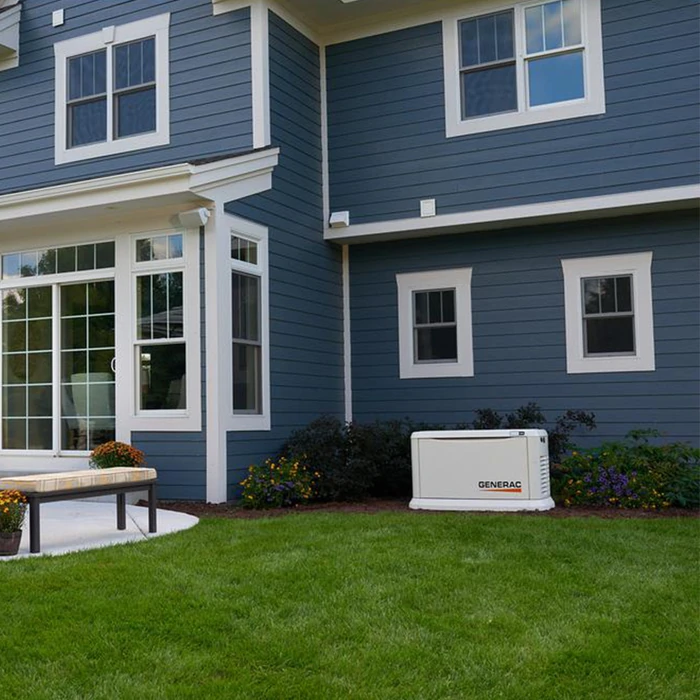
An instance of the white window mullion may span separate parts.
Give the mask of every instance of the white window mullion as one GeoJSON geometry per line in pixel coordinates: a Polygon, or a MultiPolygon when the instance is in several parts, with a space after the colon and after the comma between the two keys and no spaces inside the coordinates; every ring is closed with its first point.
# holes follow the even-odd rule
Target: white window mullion
{"type": "Polygon", "coordinates": [[[106,45],[106,88],[107,92],[106,101],[106,126],[107,130],[106,135],[106,140],[108,144],[113,141],[114,134],[113,129],[114,120],[113,111],[114,107],[113,84],[113,45],[106,45]]]}
{"type": "Polygon", "coordinates": [[[523,111],[528,108],[526,68],[525,58],[526,48],[524,9],[521,5],[516,5],[514,9],[514,29],[516,70],[517,102],[519,111],[523,111]]]}
{"type": "Polygon", "coordinates": [[[53,411],[52,420],[53,442],[53,456],[58,456],[61,451],[61,395],[62,387],[61,364],[61,334],[60,311],[60,288],[59,284],[53,284],[52,289],[52,400],[53,411]]]}

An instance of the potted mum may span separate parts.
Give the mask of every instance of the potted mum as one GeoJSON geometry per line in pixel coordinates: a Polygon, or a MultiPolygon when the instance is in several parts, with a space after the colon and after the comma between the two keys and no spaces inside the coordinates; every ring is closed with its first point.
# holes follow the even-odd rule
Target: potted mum
{"type": "Polygon", "coordinates": [[[12,556],[18,553],[27,506],[26,498],[21,492],[14,490],[0,490],[0,556],[12,556]]]}
{"type": "Polygon", "coordinates": [[[90,466],[94,469],[103,469],[117,467],[142,467],[145,462],[145,456],[143,452],[126,443],[115,441],[110,441],[98,446],[91,452],[90,459],[90,466]]]}

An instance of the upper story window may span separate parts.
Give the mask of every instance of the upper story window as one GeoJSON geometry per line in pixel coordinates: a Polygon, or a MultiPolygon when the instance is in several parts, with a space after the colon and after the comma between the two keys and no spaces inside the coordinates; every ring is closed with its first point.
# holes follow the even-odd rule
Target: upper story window
{"type": "Polygon", "coordinates": [[[562,260],[564,278],[566,326],[567,373],[650,371],[655,369],[651,273],[652,253],[640,253],[562,260]]]}
{"type": "Polygon", "coordinates": [[[443,22],[447,137],[456,136],[601,113],[605,112],[600,13],[600,0],[555,0],[548,2],[520,3],[506,10],[500,4],[497,11],[470,16],[457,16],[443,22]]]}
{"type": "Polygon", "coordinates": [[[63,163],[167,144],[169,140],[169,61],[168,40],[169,14],[159,16],[121,26],[105,28],[100,32],[55,44],[56,70],[56,163],[63,163]]]}

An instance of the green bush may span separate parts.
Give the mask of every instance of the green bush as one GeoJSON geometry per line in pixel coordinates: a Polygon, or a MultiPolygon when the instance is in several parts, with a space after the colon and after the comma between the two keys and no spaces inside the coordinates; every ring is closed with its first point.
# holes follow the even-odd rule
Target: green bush
{"type": "Polygon", "coordinates": [[[245,507],[254,508],[288,507],[311,500],[316,494],[315,484],[320,475],[311,471],[299,460],[283,457],[275,461],[270,458],[260,465],[250,465],[248,472],[248,476],[240,483],[243,488],[242,503],[245,507]]]}
{"type": "Polygon", "coordinates": [[[317,499],[324,501],[342,501],[363,499],[370,496],[381,497],[411,497],[411,454],[410,435],[417,430],[440,429],[440,427],[414,423],[407,419],[363,424],[355,423],[345,424],[336,418],[325,415],[292,434],[282,449],[282,455],[303,455],[303,460],[314,471],[320,474],[317,490],[317,499]]]}
{"type": "Polygon", "coordinates": [[[555,500],[565,505],[598,505],[639,508],[655,510],[671,506],[695,508],[700,507],[700,450],[683,443],[652,444],[649,438],[658,438],[661,434],[652,430],[638,430],[629,432],[624,441],[608,442],[595,449],[574,453],[552,469],[552,489],[555,500]]]}
{"type": "Polygon", "coordinates": [[[496,411],[489,408],[476,410],[476,418],[472,424],[473,428],[479,430],[508,429],[546,429],[548,433],[548,443],[550,463],[555,464],[561,460],[564,454],[575,447],[570,437],[577,429],[582,428],[593,430],[596,426],[594,413],[570,409],[554,420],[553,424],[549,424],[537,403],[531,402],[520,407],[513,412],[502,416],[496,411]]]}

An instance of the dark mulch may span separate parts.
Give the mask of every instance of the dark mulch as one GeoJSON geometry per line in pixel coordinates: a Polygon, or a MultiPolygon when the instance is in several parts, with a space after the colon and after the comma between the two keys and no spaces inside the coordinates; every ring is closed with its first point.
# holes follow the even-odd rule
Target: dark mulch
{"type": "MultiPolygon", "coordinates": [[[[177,501],[159,501],[160,508],[187,513],[202,518],[227,518],[250,519],[285,516],[301,513],[319,512],[330,513],[359,513],[370,514],[389,511],[402,512],[409,512],[418,516],[434,514],[439,511],[413,510],[408,509],[408,500],[394,499],[368,499],[365,501],[348,503],[342,502],[322,503],[303,505],[292,508],[277,508],[262,510],[254,510],[243,508],[234,503],[226,504],[208,504],[199,502],[177,501]]],[[[700,511],[676,508],[669,508],[662,511],[647,511],[639,509],[624,509],[584,507],[563,508],[559,506],[551,510],[540,512],[524,511],[516,514],[543,517],[567,518],[572,517],[595,517],[607,519],[620,518],[632,518],[647,519],[677,517],[700,517],[700,511]]]]}

